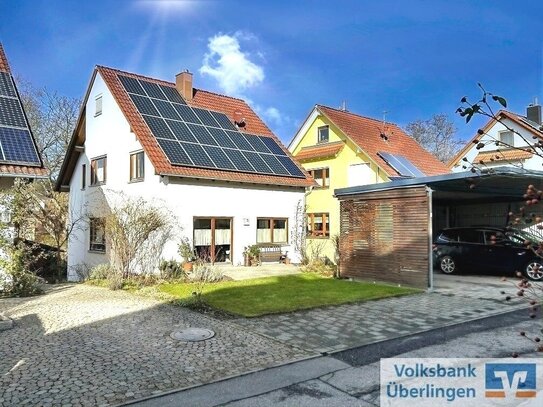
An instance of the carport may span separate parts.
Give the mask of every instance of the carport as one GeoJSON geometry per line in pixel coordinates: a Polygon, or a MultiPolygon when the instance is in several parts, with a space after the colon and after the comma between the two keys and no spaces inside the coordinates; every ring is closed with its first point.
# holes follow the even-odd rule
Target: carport
{"type": "Polygon", "coordinates": [[[509,222],[509,212],[517,213],[525,200],[524,195],[529,184],[543,190],[543,171],[530,171],[512,167],[499,167],[482,171],[455,173],[428,177],[396,179],[390,182],[336,189],[334,194],[340,201],[340,272],[342,276],[393,283],[427,289],[433,289],[432,245],[433,233],[444,227],[489,225],[504,226],[509,222]]]}

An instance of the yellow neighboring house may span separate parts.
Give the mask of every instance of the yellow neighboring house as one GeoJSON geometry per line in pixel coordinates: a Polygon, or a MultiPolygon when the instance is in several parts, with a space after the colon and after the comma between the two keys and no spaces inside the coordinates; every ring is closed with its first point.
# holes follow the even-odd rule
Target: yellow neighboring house
{"type": "Polygon", "coordinates": [[[450,172],[446,165],[424,149],[397,125],[365,117],[346,111],[320,105],[316,105],[306,119],[289,145],[289,150],[293,155],[314,178],[319,186],[310,188],[306,200],[307,228],[307,255],[325,257],[335,262],[335,249],[332,238],[340,234],[339,218],[340,214],[339,202],[334,196],[334,189],[389,181],[400,178],[437,175],[450,172]]]}

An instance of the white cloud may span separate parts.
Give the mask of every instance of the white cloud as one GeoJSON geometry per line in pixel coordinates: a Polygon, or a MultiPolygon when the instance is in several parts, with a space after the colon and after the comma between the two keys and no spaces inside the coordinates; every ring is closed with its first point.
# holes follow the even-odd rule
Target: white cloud
{"type": "Polygon", "coordinates": [[[192,11],[201,3],[195,0],[139,0],[136,4],[148,10],[150,9],[165,14],[179,13],[182,14],[192,11]]]}
{"type": "Polygon", "coordinates": [[[263,115],[266,119],[279,125],[283,124],[283,119],[282,115],[278,109],[274,107],[269,107],[263,111],[263,115]]]}
{"type": "Polygon", "coordinates": [[[199,71],[203,75],[208,75],[215,79],[222,90],[226,93],[232,95],[240,95],[245,90],[261,83],[264,79],[264,72],[263,68],[250,60],[250,53],[242,51],[239,40],[252,38],[245,33],[237,33],[232,36],[223,34],[219,34],[209,38],[208,47],[209,52],[205,54],[203,64],[199,71]]]}

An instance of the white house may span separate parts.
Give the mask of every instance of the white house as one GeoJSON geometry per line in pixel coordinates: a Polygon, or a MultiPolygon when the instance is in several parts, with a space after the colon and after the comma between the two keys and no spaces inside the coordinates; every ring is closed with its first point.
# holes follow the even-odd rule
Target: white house
{"type": "Polygon", "coordinates": [[[543,158],[533,153],[532,146],[543,140],[542,123],[542,108],[538,103],[528,106],[525,116],[502,110],[497,114],[497,119],[490,119],[482,129],[482,134],[477,133],[466,145],[463,149],[452,158],[448,165],[452,172],[461,172],[474,166],[480,168],[490,168],[507,165],[530,170],[543,170],[543,158]]]}
{"type": "Polygon", "coordinates": [[[77,127],[74,133],[57,182],[57,190],[70,192],[70,212],[72,216],[89,215],[86,227],[74,232],[68,242],[68,278],[77,279],[76,268],[108,262],[108,249],[104,231],[102,214],[98,210],[114,191],[156,202],[161,202],[174,214],[182,229],[177,237],[163,247],[162,258],[178,258],[177,245],[182,236],[189,238],[198,252],[209,252],[214,262],[243,263],[243,248],[254,243],[276,243],[296,262],[298,254],[294,251],[292,231],[296,226],[296,209],[303,206],[305,188],[313,184],[311,177],[295,162],[277,138],[248,105],[242,100],[193,88],[191,74],[185,71],[177,75],[175,83],[167,82],[100,66],[94,70],[84,101],[77,127]]]}
{"type": "MultiPolygon", "coordinates": [[[[543,141],[543,134],[541,130],[542,118],[542,110],[540,105],[536,103],[527,107],[526,116],[503,110],[498,112],[495,119],[490,119],[485,125],[448,164],[452,172],[460,172],[476,168],[480,170],[491,170],[498,167],[509,166],[521,169],[543,171],[543,158],[534,153],[533,147],[543,141]]],[[[464,226],[477,224],[484,225],[504,226],[510,219],[510,213],[519,213],[523,202],[502,202],[498,200],[494,203],[485,205],[458,205],[452,215],[456,220],[456,226],[464,226]]],[[[531,208],[530,212],[537,213],[541,212],[541,208],[538,206],[531,208]]],[[[542,152],[541,147],[536,150],[542,152]]]]}

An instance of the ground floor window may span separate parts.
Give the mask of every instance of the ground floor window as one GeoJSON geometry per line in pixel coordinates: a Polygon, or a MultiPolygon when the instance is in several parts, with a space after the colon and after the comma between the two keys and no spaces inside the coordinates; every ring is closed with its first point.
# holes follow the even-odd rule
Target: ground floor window
{"type": "Polygon", "coordinates": [[[257,243],[288,243],[288,234],[287,230],[288,220],[285,218],[257,218],[257,243]]]}
{"type": "Polygon", "coordinates": [[[194,246],[197,256],[202,259],[209,262],[223,262],[232,261],[231,252],[232,254],[232,241],[233,237],[232,226],[232,218],[227,218],[203,217],[201,218],[194,218],[194,246]]]}
{"type": "Polygon", "coordinates": [[[90,243],[89,250],[101,252],[105,252],[106,248],[105,235],[105,218],[90,218],[90,243]]]}
{"type": "Polygon", "coordinates": [[[307,237],[330,237],[329,213],[307,213],[307,237]]]}

